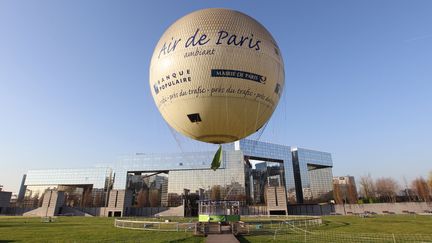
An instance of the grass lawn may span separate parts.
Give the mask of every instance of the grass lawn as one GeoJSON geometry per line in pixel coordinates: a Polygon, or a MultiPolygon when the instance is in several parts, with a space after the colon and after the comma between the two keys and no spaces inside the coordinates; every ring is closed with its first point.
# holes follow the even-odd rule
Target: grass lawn
{"type": "Polygon", "coordinates": [[[432,216],[406,215],[381,215],[368,218],[362,218],[358,216],[326,216],[322,217],[323,221],[323,225],[316,227],[306,229],[306,233],[301,229],[297,230],[293,229],[284,230],[271,234],[268,232],[259,233],[261,232],[255,232],[251,235],[241,237],[240,242],[263,242],[267,241],[278,242],[432,242],[432,216]]]}
{"type": "Polygon", "coordinates": [[[323,225],[316,230],[323,231],[327,231],[347,233],[377,233],[400,234],[432,234],[432,216],[406,215],[382,215],[368,218],[361,218],[358,216],[327,216],[323,217],[323,225]]]}
{"type": "MultiPolygon", "coordinates": [[[[397,215],[377,216],[369,218],[361,218],[357,216],[323,216],[323,225],[307,229],[307,233],[301,230],[283,230],[279,232],[269,231],[255,232],[251,235],[240,237],[240,242],[357,242],[361,241],[372,242],[432,242],[432,216],[397,215]],[[385,235],[385,239],[380,236],[385,235]]],[[[204,242],[206,238],[193,236],[192,233],[178,232],[168,232],[146,231],[114,228],[114,218],[92,217],[58,217],[56,222],[50,223],[43,223],[40,218],[12,217],[0,217],[0,242],[18,241],[31,242],[130,242],[204,242]]],[[[189,223],[190,218],[181,220],[189,223]]]]}
{"type": "Polygon", "coordinates": [[[43,223],[40,218],[34,217],[30,218],[26,217],[0,217],[0,242],[18,241],[31,242],[87,242],[85,241],[100,242],[104,241],[107,242],[204,242],[204,237],[195,237],[192,233],[178,232],[163,232],[135,230],[114,228],[114,218],[94,217],[58,217],[56,222],[48,223],[43,223]]]}

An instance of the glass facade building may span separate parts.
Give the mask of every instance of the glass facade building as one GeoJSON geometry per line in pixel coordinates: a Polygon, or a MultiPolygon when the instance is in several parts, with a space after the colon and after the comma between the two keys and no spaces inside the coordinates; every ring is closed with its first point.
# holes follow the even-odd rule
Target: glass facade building
{"type": "Polygon", "coordinates": [[[24,191],[24,197],[22,202],[25,207],[36,207],[41,205],[43,198],[44,192],[49,189],[53,189],[61,191],[65,191],[66,197],[66,204],[69,206],[78,206],[82,207],[87,206],[101,206],[105,205],[107,192],[111,187],[113,178],[112,177],[112,169],[105,167],[99,167],[101,168],[61,169],[31,170],[26,174],[24,183],[20,191],[24,191]]]}
{"type": "Polygon", "coordinates": [[[324,202],[328,202],[332,197],[333,190],[332,181],[333,176],[332,171],[333,162],[330,153],[300,148],[292,148],[292,154],[294,169],[294,176],[296,187],[297,197],[298,203],[311,202],[309,203],[324,202]]]}
{"type": "Polygon", "coordinates": [[[266,162],[267,167],[275,167],[276,165],[280,165],[276,167],[280,168],[282,174],[280,179],[281,183],[280,186],[284,186],[287,193],[287,198],[289,203],[294,203],[298,200],[295,197],[295,183],[294,179],[292,157],[291,152],[291,148],[288,146],[259,141],[253,140],[249,140],[245,139],[238,142],[231,144],[234,148],[242,151],[244,156],[246,160],[255,160],[262,161],[266,162]]]}
{"type": "Polygon", "coordinates": [[[26,188],[25,199],[28,203],[37,203],[36,198],[40,199],[45,189],[56,189],[65,191],[69,198],[69,206],[102,206],[107,204],[109,190],[124,190],[130,192],[132,202],[124,203],[133,207],[172,207],[182,205],[186,194],[200,200],[237,200],[243,205],[253,205],[266,206],[266,189],[271,188],[283,188],[287,204],[293,204],[321,200],[327,200],[326,196],[332,191],[332,164],[331,155],[327,153],[258,141],[245,139],[229,144],[223,145],[223,153],[221,167],[215,171],[210,169],[214,151],[164,154],[148,154],[140,153],[120,157],[112,167],[106,168],[32,170],[27,173],[24,184],[26,188]]]}

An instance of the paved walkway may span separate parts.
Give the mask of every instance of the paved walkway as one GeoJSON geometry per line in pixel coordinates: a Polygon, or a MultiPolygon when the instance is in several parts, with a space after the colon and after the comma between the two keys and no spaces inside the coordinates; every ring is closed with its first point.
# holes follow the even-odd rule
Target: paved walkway
{"type": "Polygon", "coordinates": [[[206,243],[239,243],[239,242],[233,234],[209,234],[206,239],[206,243]]]}

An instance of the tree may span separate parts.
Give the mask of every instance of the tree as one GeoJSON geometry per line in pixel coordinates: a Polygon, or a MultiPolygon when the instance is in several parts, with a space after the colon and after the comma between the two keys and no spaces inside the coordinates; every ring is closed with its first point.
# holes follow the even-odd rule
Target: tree
{"type": "Polygon", "coordinates": [[[429,172],[428,184],[430,189],[432,190],[432,171],[429,172]]]}
{"type": "Polygon", "coordinates": [[[142,188],[138,193],[136,201],[136,206],[140,208],[143,207],[145,207],[149,205],[149,193],[148,189],[146,189],[142,188]]]}
{"type": "Polygon", "coordinates": [[[340,184],[334,184],[333,187],[334,191],[333,189],[333,193],[334,199],[336,204],[343,204],[344,202],[344,196],[342,191],[341,186],[340,184]]]}
{"type": "Polygon", "coordinates": [[[333,193],[334,199],[336,204],[341,204],[346,203],[353,204],[357,203],[358,197],[358,196],[355,185],[355,181],[349,177],[348,176],[348,180],[342,183],[338,182],[334,182],[333,187],[333,193]]]}
{"type": "Polygon", "coordinates": [[[150,189],[149,195],[149,199],[150,207],[156,207],[160,206],[160,200],[161,202],[160,194],[158,189],[152,189],[151,191],[150,189]]]}
{"type": "Polygon", "coordinates": [[[364,176],[360,177],[360,183],[359,181],[360,187],[360,191],[363,197],[367,199],[374,198],[376,197],[376,193],[375,184],[370,174],[366,175],[368,176],[364,176]]]}
{"type": "Polygon", "coordinates": [[[86,188],[83,193],[82,196],[81,207],[92,207],[93,205],[93,196],[91,188],[86,188]]]}
{"type": "Polygon", "coordinates": [[[35,208],[39,207],[40,204],[41,206],[43,201],[39,200],[39,194],[35,194],[31,199],[31,205],[32,203],[31,207],[35,208]]]}
{"type": "Polygon", "coordinates": [[[358,193],[357,193],[354,180],[352,180],[347,186],[347,197],[348,203],[353,204],[357,203],[358,199],[358,193]]]}
{"type": "Polygon", "coordinates": [[[399,187],[397,182],[392,178],[388,177],[384,177],[377,179],[375,184],[376,188],[376,192],[381,200],[385,202],[395,202],[396,200],[396,194],[399,187]]]}
{"type": "Polygon", "coordinates": [[[422,201],[428,202],[431,201],[431,194],[430,189],[427,182],[423,177],[420,177],[413,180],[412,184],[412,188],[415,193],[417,194],[418,198],[422,201]]]}
{"type": "Polygon", "coordinates": [[[93,208],[94,207],[104,207],[105,205],[105,200],[106,194],[104,193],[99,192],[98,194],[97,192],[94,198],[93,208]]]}
{"type": "Polygon", "coordinates": [[[38,199],[38,207],[41,207],[43,203],[45,193],[42,193],[41,197],[38,199]]]}
{"type": "Polygon", "coordinates": [[[178,206],[182,204],[182,197],[176,193],[168,193],[168,207],[174,207],[178,206]]]}
{"type": "Polygon", "coordinates": [[[211,196],[211,200],[220,200],[221,198],[221,187],[218,185],[214,185],[211,189],[211,193],[210,198],[211,196]]]}
{"type": "Polygon", "coordinates": [[[417,200],[416,199],[416,194],[415,196],[413,192],[412,194],[412,189],[408,185],[407,179],[404,177],[403,176],[404,188],[403,190],[405,194],[408,199],[409,202],[417,200]]]}

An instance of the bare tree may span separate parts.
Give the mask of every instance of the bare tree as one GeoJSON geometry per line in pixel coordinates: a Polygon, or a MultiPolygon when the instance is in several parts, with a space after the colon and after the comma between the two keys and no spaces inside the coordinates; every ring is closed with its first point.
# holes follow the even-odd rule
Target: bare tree
{"type": "Polygon", "coordinates": [[[347,199],[348,203],[353,204],[357,203],[358,197],[358,196],[354,182],[355,181],[351,181],[350,184],[347,185],[347,199]]]}
{"type": "Polygon", "coordinates": [[[170,207],[174,207],[178,206],[182,204],[182,197],[179,195],[175,193],[168,193],[168,206],[170,207]]]}
{"type": "Polygon", "coordinates": [[[392,178],[388,177],[384,177],[376,180],[375,187],[376,185],[376,192],[381,200],[382,200],[386,202],[395,202],[396,200],[396,194],[399,187],[397,182],[392,178]]]}
{"type": "Polygon", "coordinates": [[[366,175],[368,176],[364,176],[360,177],[360,183],[359,181],[360,187],[360,191],[363,197],[367,199],[376,197],[376,193],[375,184],[370,174],[366,175]]]}
{"type": "Polygon", "coordinates": [[[148,189],[146,189],[142,188],[138,193],[136,201],[136,206],[142,208],[140,207],[145,207],[149,205],[149,193],[148,189]]]}
{"type": "Polygon", "coordinates": [[[428,184],[430,189],[432,190],[432,171],[429,172],[428,184]]]}
{"type": "Polygon", "coordinates": [[[42,193],[42,194],[38,201],[38,207],[41,207],[43,203],[45,193],[42,193]]]}
{"type": "Polygon", "coordinates": [[[92,207],[93,203],[93,197],[91,188],[85,188],[82,195],[81,207],[92,207]]]}
{"type": "Polygon", "coordinates": [[[417,194],[418,198],[422,201],[428,202],[431,201],[431,194],[430,189],[427,182],[423,177],[420,177],[413,180],[412,184],[412,188],[415,193],[417,194]]]}
{"type": "Polygon", "coordinates": [[[341,184],[339,183],[334,183],[333,186],[333,196],[336,204],[342,204],[344,203],[353,204],[357,203],[358,197],[358,195],[356,189],[354,180],[350,178],[348,178],[347,182],[341,184]]]}
{"type": "Polygon", "coordinates": [[[220,200],[221,198],[221,187],[218,185],[214,185],[211,189],[211,200],[220,200]]]}
{"type": "Polygon", "coordinates": [[[31,200],[31,207],[36,208],[40,206],[38,205],[42,205],[43,201],[39,199],[39,194],[34,195],[30,200],[31,200]]]}
{"type": "Polygon", "coordinates": [[[344,202],[344,196],[342,191],[341,186],[340,184],[334,184],[333,187],[333,193],[334,199],[336,204],[343,204],[344,202]]]}
{"type": "Polygon", "coordinates": [[[161,199],[160,194],[158,189],[152,189],[151,191],[150,189],[149,195],[149,199],[150,207],[156,207],[160,206],[161,199]]]}
{"type": "Polygon", "coordinates": [[[98,192],[100,193],[96,193],[94,200],[93,206],[96,207],[101,207],[105,206],[105,195],[106,194],[98,192]]]}
{"type": "Polygon", "coordinates": [[[416,199],[416,197],[409,186],[408,187],[408,183],[406,178],[404,175],[403,180],[404,184],[404,188],[403,190],[408,198],[409,202],[417,200],[416,199]]]}

